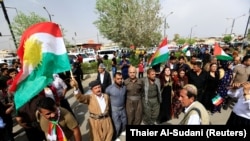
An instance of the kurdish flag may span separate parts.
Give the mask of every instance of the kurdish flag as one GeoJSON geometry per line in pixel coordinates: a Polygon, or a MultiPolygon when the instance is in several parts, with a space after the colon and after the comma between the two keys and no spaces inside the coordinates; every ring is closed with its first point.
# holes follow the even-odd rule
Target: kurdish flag
{"type": "Polygon", "coordinates": [[[218,60],[232,61],[233,59],[234,58],[224,52],[224,50],[220,47],[218,43],[216,41],[214,48],[214,53],[213,51],[214,57],[215,55],[218,60]]]}
{"type": "Polygon", "coordinates": [[[71,69],[66,49],[59,26],[60,25],[50,22],[42,22],[33,25],[28,28],[23,34],[21,40],[20,45],[17,51],[18,56],[22,65],[22,67],[20,71],[17,75],[10,87],[10,91],[14,92],[14,100],[16,109],[18,109],[39,93],[42,90],[50,83],[53,81],[53,74],[62,72],[67,71],[71,69]]]}
{"type": "Polygon", "coordinates": [[[181,49],[182,52],[186,53],[188,50],[189,45],[188,44],[184,44],[181,49]]]}
{"type": "Polygon", "coordinates": [[[169,50],[167,44],[167,38],[164,38],[162,42],[158,48],[157,49],[155,53],[153,54],[148,63],[149,63],[150,66],[153,66],[160,63],[165,62],[168,60],[170,55],[169,54],[169,50]]]}
{"type": "Polygon", "coordinates": [[[223,101],[223,99],[220,95],[216,95],[213,99],[212,97],[212,103],[216,106],[220,105],[223,101]]]}

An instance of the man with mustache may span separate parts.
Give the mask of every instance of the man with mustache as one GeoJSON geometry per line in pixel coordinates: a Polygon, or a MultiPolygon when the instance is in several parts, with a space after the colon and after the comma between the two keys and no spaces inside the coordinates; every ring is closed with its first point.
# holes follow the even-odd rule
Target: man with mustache
{"type": "Polygon", "coordinates": [[[78,90],[78,86],[77,83],[75,79],[72,79],[70,83],[71,85],[74,89],[74,93],[76,98],[80,103],[87,104],[90,115],[89,117],[90,133],[90,141],[111,141],[113,136],[113,128],[112,121],[110,115],[110,99],[108,95],[104,93],[102,93],[102,90],[100,81],[96,80],[93,81],[89,83],[89,86],[92,92],[91,94],[80,94],[82,93],[78,90]]]}
{"type": "Polygon", "coordinates": [[[147,77],[146,77],[143,79],[144,83],[144,91],[142,100],[143,108],[143,123],[146,125],[151,125],[158,124],[157,121],[158,116],[159,114],[160,106],[161,100],[162,102],[160,87],[161,87],[160,80],[159,78],[156,78],[156,73],[154,69],[153,68],[149,68],[147,71],[147,77]]]}

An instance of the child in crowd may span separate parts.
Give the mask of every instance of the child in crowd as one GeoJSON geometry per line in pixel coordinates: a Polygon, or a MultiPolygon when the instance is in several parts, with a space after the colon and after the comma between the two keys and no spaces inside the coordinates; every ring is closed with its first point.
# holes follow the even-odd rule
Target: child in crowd
{"type": "Polygon", "coordinates": [[[138,78],[143,78],[144,68],[144,64],[142,59],[141,59],[138,65],[138,71],[139,69],[138,78]]]}

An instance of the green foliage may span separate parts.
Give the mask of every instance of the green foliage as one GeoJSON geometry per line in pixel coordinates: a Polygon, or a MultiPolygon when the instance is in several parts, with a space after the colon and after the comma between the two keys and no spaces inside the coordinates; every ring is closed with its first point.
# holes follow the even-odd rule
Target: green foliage
{"type": "Polygon", "coordinates": [[[180,39],[180,35],[178,34],[174,34],[174,39],[172,40],[176,42],[180,39]]]}
{"type": "Polygon", "coordinates": [[[196,42],[195,39],[188,39],[187,42],[189,45],[192,45],[196,42]]]}
{"type": "Polygon", "coordinates": [[[15,16],[12,23],[10,24],[12,24],[12,28],[16,38],[19,39],[20,39],[21,36],[26,29],[32,25],[37,23],[46,21],[46,19],[40,16],[33,12],[30,13],[30,15],[26,15],[22,12],[19,12],[17,16],[15,16]]]}
{"type": "Polygon", "coordinates": [[[248,38],[246,39],[250,41],[250,28],[249,27],[246,37],[248,38]]]}
{"type": "Polygon", "coordinates": [[[182,44],[186,43],[186,39],[182,38],[178,38],[176,41],[178,45],[182,45],[182,44]]]}
{"type": "Polygon", "coordinates": [[[143,0],[137,1],[125,0],[119,1],[121,0],[96,0],[96,7],[97,13],[99,17],[95,24],[103,36],[112,41],[117,43],[121,43],[123,46],[127,47],[131,45],[138,47],[144,46],[147,47],[159,42],[161,38],[161,27],[164,18],[160,16],[159,11],[160,13],[160,4],[159,0],[143,0]]]}
{"type": "Polygon", "coordinates": [[[81,68],[84,74],[96,73],[97,71],[98,66],[97,68],[97,62],[92,62],[90,63],[81,63],[81,68]]]}
{"type": "Polygon", "coordinates": [[[223,41],[226,43],[230,43],[230,42],[232,39],[231,35],[228,35],[223,37],[223,41]]]}
{"type": "MultiPolygon", "coordinates": [[[[13,32],[15,36],[17,41],[20,40],[21,37],[24,31],[32,25],[37,23],[42,22],[48,21],[49,20],[39,15],[34,12],[29,13],[29,15],[25,15],[24,13],[20,11],[17,16],[15,16],[12,23],[11,22],[13,32]]],[[[64,37],[66,31],[65,29],[61,27],[61,24],[60,26],[61,30],[64,37]]],[[[66,47],[67,46],[69,46],[69,42],[65,39],[64,39],[66,47]]]]}
{"type": "Polygon", "coordinates": [[[131,55],[130,59],[129,57],[130,64],[136,67],[137,67],[138,63],[139,65],[140,60],[139,56],[134,54],[132,55],[131,55]]]}

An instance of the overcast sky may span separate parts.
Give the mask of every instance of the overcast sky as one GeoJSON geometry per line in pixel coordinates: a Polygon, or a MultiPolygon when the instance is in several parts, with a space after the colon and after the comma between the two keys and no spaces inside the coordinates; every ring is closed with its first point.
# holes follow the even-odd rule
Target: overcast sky
{"type": "MultiPolygon", "coordinates": [[[[203,37],[220,36],[226,33],[231,33],[233,18],[235,22],[232,33],[244,35],[249,14],[250,4],[250,0],[161,0],[162,8],[161,14],[167,16],[166,20],[169,26],[169,28],[165,31],[169,39],[173,38],[177,32],[181,37],[190,37],[191,30],[192,28],[192,37],[203,37]],[[168,14],[172,12],[174,14],[168,14]]],[[[92,41],[106,43],[110,41],[105,39],[99,34],[97,29],[93,23],[98,18],[95,12],[95,0],[4,0],[4,1],[10,21],[17,15],[16,11],[21,11],[28,15],[31,12],[35,12],[41,16],[49,19],[47,12],[43,9],[44,5],[48,11],[52,16],[52,21],[61,25],[66,31],[66,37],[70,42],[74,43],[73,37],[77,43],[84,43],[91,39],[92,41]]],[[[15,49],[11,36],[7,36],[5,37],[0,37],[0,49],[15,49]]],[[[0,15],[0,32],[4,35],[11,35],[6,21],[1,10],[0,15]]],[[[164,29],[162,26],[162,36],[164,33],[164,29]]]]}

